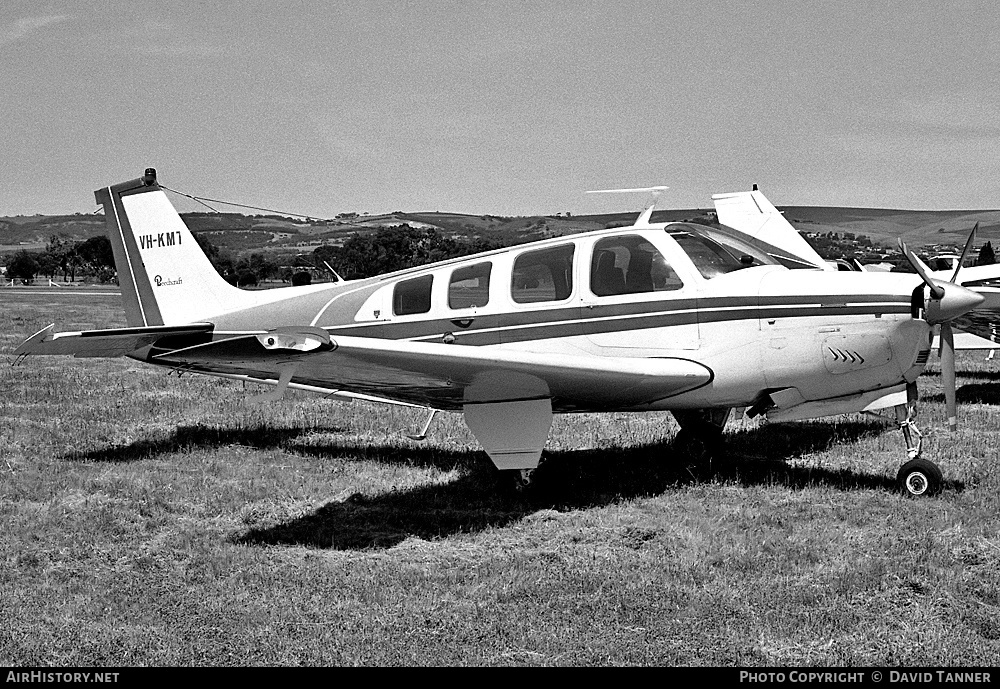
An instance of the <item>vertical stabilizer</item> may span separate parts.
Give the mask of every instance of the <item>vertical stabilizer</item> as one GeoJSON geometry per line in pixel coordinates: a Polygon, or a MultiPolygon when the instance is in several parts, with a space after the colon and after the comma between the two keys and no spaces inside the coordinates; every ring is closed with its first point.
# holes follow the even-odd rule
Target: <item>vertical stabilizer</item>
{"type": "Polygon", "coordinates": [[[798,232],[755,186],[754,191],[719,194],[713,195],[719,223],[749,235],[788,252],[824,270],[833,269],[805,240],[798,232]]]}
{"type": "Polygon", "coordinates": [[[129,326],[176,325],[208,320],[211,316],[252,306],[258,301],[253,295],[229,284],[216,271],[156,181],[154,169],[148,169],[143,177],[95,191],[95,198],[104,208],[108,235],[112,246],[129,326]]]}

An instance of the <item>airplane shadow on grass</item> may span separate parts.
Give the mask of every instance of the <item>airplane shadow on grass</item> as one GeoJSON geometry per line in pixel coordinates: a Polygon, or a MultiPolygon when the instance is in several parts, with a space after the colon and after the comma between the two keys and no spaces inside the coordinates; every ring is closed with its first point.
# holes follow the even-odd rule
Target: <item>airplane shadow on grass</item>
{"type": "MultiPolygon", "coordinates": [[[[82,452],[70,452],[63,459],[122,463],[140,461],[165,454],[199,448],[234,446],[244,446],[261,449],[287,448],[305,432],[302,428],[290,427],[257,426],[228,428],[198,424],[178,426],[174,432],[163,437],[141,440],[124,445],[114,446],[82,452]]],[[[323,428],[323,433],[347,433],[343,428],[323,428]]]]}
{"type": "MultiPolygon", "coordinates": [[[[974,403],[993,405],[1000,405],[1000,386],[994,383],[971,383],[963,385],[956,390],[956,401],[959,405],[963,404],[974,403]]],[[[945,402],[944,393],[921,394],[921,401],[941,403],[945,402]]]]}
{"type": "MultiPolygon", "coordinates": [[[[348,430],[336,427],[313,429],[268,426],[227,428],[205,425],[180,426],[171,434],[128,444],[68,455],[65,459],[116,463],[132,462],[195,448],[242,446],[258,450],[277,449],[322,461],[333,459],[403,464],[449,471],[461,466],[458,480],[369,497],[355,494],[345,500],[329,502],[310,514],[276,525],[246,530],[232,537],[233,542],[250,545],[292,545],[349,550],[392,547],[411,537],[427,540],[458,533],[472,533],[513,523],[541,509],[570,510],[613,504],[625,500],[661,494],[671,489],[713,483],[784,486],[792,489],[825,486],[840,490],[870,489],[895,492],[895,477],[790,463],[786,461],[843,444],[849,445],[896,429],[890,425],[857,420],[836,424],[774,424],[727,434],[726,450],[719,459],[698,461],[685,454],[671,439],[633,447],[612,446],[596,449],[547,451],[528,492],[516,492],[509,477],[496,471],[484,453],[388,441],[381,443],[357,440],[348,430]],[[320,442],[304,444],[300,440],[306,433],[320,433],[320,442]]],[[[947,482],[945,487],[961,490],[961,483],[947,482]]],[[[900,464],[904,447],[900,436],[900,464]]]]}
{"type": "MultiPolygon", "coordinates": [[[[642,446],[547,452],[527,494],[514,491],[507,478],[497,473],[483,452],[455,452],[421,448],[410,449],[391,448],[398,462],[466,468],[460,478],[449,483],[367,497],[356,494],[343,501],[329,502],[310,514],[270,527],[253,528],[232,537],[234,543],[249,545],[299,545],[340,550],[357,550],[392,547],[411,537],[429,540],[459,533],[472,533],[509,524],[541,509],[568,510],[606,505],[634,498],[657,495],[674,488],[713,483],[785,486],[796,490],[819,485],[842,490],[869,489],[896,492],[895,477],[791,464],[785,461],[838,444],[851,444],[894,428],[860,421],[833,425],[773,425],[727,435],[730,452],[720,460],[695,462],[679,453],[672,439],[642,446]]],[[[314,448],[317,455],[330,456],[329,449],[314,448]]],[[[962,489],[958,482],[949,482],[947,488],[962,489]]],[[[900,437],[900,464],[904,456],[900,437]]]]}
{"type": "MultiPolygon", "coordinates": [[[[971,369],[963,369],[959,367],[956,370],[957,377],[961,379],[992,381],[1000,381],[1000,370],[986,369],[979,370],[971,369]]],[[[941,379],[941,371],[939,367],[925,369],[921,374],[920,378],[933,379],[941,379]]],[[[996,361],[1000,366],[1000,358],[996,361]]]]}

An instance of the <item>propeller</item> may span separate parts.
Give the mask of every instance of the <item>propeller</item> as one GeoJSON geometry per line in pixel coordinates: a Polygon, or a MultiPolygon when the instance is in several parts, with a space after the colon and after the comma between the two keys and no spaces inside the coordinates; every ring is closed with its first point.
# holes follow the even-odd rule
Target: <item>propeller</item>
{"type": "Polygon", "coordinates": [[[932,325],[940,324],[939,353],[949,430],[957,431],[957,409],[954,334],[951,321],[982,303],[984,297],[959,285],[957,279],[963,263],[972,247],[978,227],[978,222],[970,233],[960,258],[950,281],[946,282],[932,278],[928,267],[899,239],[898,243],[901,251],[928,287],[929,297],[925,312],[925,320],[932,325]]]}

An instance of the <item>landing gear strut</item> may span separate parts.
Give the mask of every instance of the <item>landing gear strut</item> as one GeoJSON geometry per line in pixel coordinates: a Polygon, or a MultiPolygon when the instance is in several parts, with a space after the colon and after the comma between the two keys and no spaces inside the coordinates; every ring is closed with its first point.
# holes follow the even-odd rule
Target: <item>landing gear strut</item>
{"type": "Polygon", "coordinates": [[[914,497],[933,495],[941,490],[943,483],[943,475],[940,469],[935,463],[920,456],[922,447],[922,436],[915,424],[917,394],[914,383],[907,388],[908,396],[907,404],[895,406],[897,421],[903,434],[908,458],[897,474],[897,480],[902,491],[907,495],[914,497]]]}
{"type": "Polygon", "coordinates": [[[681,428],[672,445],[685,455],[698,462],[707,461],[720,457],[723,453],[723,432],[730,415],[731,409],[694,409],[692,410],[675,410],[671,412],[681,428]]]}

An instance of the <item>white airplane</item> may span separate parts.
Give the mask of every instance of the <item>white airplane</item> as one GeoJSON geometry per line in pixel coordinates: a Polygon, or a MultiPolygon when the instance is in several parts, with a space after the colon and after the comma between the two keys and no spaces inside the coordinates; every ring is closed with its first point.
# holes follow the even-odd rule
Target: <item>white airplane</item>
{"type": "MultiPolygon", "coordinates": [[[[978,222],[973,228],[961,255],[942,255],[932,261],[933,268],[921,263],[922,268],[933,280],[957,283],[982,296],[982,303],[968,313],[954,320],[954,326],[944,329],[943,334],[951,340],[943,344],[961,350],[989,350],[991,359],[998,346],[997,337],[1000,330],[1000,264],[962,267],[969,254],[978,226],[978,222]]],[[[862,265],[856,259],[825,262],[754,184],[752,191],[712,195],[719,223],[783,247],[792,253],[822,269],[848,271],[885,271],[888,264],[862,265]]],[[[941,350],[941,329],[936,327],[933,349],[941,350]]],[[[950,414],[950,424],[954,427],[954,414],[950,414]]],[[[944,375],[954,375],[953,371],[944,371],[944,375]]]]}
{"type": "Polygon", "coordinates": [[[928,361],[932,329],[974,309],[984,298],[954,283],[911,274],[844,273],[787,267],[810,265],[787,248],[733,230],[686,223],[651,223],[652,206],[631,226],[554,238],[365,279],[255,291],[237,290],[218,275],[148,169],[143,177],[94,192],[103,206],[126,309],[128,328],[54,334],[50,325],[24,341],[15,354],[72,354],[79,357],[129,357],[152,365],[274,386],[272,400],[291,388],[400,403],[459,413],[496,466],[525,482],[539,463],[554,413],[671,410],[687,436],[714,444],[733,408],[781,421],[893,408],[903,432],[907,457],[897,477],[909,495],[933,494],[943,485],[941,469],[921,455],[920,435],[914,424],[917,379],[928,361]]]}

